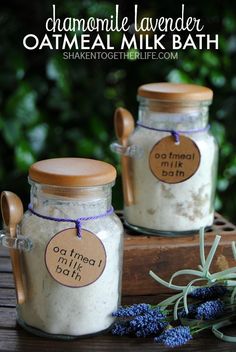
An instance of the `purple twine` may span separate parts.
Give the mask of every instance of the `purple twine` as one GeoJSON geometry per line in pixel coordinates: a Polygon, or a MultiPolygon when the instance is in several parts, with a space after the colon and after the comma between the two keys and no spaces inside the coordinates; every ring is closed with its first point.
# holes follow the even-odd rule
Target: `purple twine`
{"type": "Polygon", "coordinates": [[[77,229],[77,235],[80,239],[82,237],[81,234],[81,228],[82,230],[81,222],[86,221],[93,220],[105,217],[112,214],[114,212],[114,208],[112,207],[104,213],[93,216],[85,217],[81,217],[77,219],[73,219],[59,218],[52,217],[40,214],[33,210],[33,208],[32,204],[29,204],[28,207],[29,211],[33,214],[37,216],[46,220],[49,220],[59,222],[70,222],[75,224],[75,228],[77,229]]]}
{"type": "Polygon", "coordinates": [[[171,133],[171,134],[174,138],[176,143],[179,143],[180,139],[180,134],[190,134],[200,132],[204,132],[209,130],[210,126],[211,125],[207,125],[206,127],[198,129],[186,130],[176,130],[164,129],[160,129],[152,127],[147,126],[142,124],[143,123],[137,122],[137,125],[144,128],[151,130],[162,132],[164,132],[171,133]]]}

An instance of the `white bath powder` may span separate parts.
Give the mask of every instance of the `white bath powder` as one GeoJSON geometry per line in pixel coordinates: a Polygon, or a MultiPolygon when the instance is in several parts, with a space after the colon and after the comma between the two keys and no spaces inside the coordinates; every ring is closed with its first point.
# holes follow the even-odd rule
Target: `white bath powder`
{"type": "MultiPolygon", "coordinates": [[[[24,254],[24,264],[26,288],[26,302],[18,308],[19,319],[30,326],[51,334],[61,334],[78,336],[96,333],[110,327],[114,320],[110,313],[116,310],[119,303],[119,296],[121,273],[122,226],[117,216],[113,215],[98,219],[89,221],[84,221],[81,227],[94,233],[102,242],[106,251],[107,259],[105,268],[101,276],[93,283],[85,287],[77,288],[66,287],[60,284],[53,279],[46,268],[44,259],[45,249],[48,242],[51,237],[63,229],[74,227],[71,223],[58,222],[45,220],[38,217],[27,212],[24,217],[21,228],[23,235],[29,236],[33,243],[33,249],[29,252],[24,254]]],[[[62,203],[58,206],[53,206],[45,201],[35,209],[39,213],[53,217],[70,218],[74,219],[78,218],[78,208],[79,210],[79,216],[91,216],[91,208],[92,210],[92,215],[104,213],[106,209],[105,204],[100,202],[94,203],[90,202],[89,206],[84,206],[82,212],[76,201],[66,202],[62,203]]]]}
{"type": "MultiPolygon", "coordinates": [[[[208,226],[212,224],[214,215],[214,196],[216,169],[216,145],[212,136],[206,132],[201,132],[185,135],[194,141],[200,150],[201,158],[200,165],[196,173],[190,178],[182,183],[170,184],[159,181],[152,173],[149,166],[149,154],[155,144],[163,138],[170,135],[169,133],[154,131],[139,127],[129,139],[129,144],[138,146],[143,152],[143,158],[132,158],[132,178],[134,190],[134,204],[130,206],[125,207],[125,217],[128,223],[135,226],[139,226],[147,229],[154,230],[179,232],[196,230],[203,226],[208,226]]],[[[183,126],[179,125],[176,130],[186,130],[186,124],[183,126]]],[[[200,127],[196,124],[193,128],[197,129],[200,127]]],[[[162,128],[167,128],[164,124],[162,128]]]]}

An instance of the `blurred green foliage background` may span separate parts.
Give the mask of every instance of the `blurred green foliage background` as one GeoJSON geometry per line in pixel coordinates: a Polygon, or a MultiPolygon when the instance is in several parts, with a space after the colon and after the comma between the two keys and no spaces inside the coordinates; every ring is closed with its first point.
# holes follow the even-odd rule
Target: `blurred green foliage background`
{"type": "MultiPolygon", "coordinates": [[[[132,24],[133,3],[139,3],[140,15],[176,17],[180,15],[182,1],[152,0],[145,2],[78,0],[42,1],[12,0],[5,3],[1,0],[0,9],[0,162],[0,175],[1,189],[11,190],[19,194],[27,204],[29,189],[27,182],[27,169],[35,160],[63,156],[76,156],[97,158],[113,163],[119,168],[119,160],[109,149],[109,144],[115,139],[113,131],[113,113],[116,107],[121,106],[128,107],[136,117],[137,113],[136,93],[138,85],[155,81],[190,82],[208,86],[214,90],[214,100],[210,112],[210,120],[213,132],[220,146],[220,158],[216,205],[217,210],[236,223],[236,157],[235,153],[236,119],[236,3],[232,1],[185,1],[187,16],[200,17],[205,25],[205,31],[220,34],[220,50],[211,51],[190,49],[179,52],[179,60],[141,61],[122,60],[122,61],[63,60],[61,52],[46,50],[27,51],[22,44],[23,37],[30,32],[42,37],[45,32],[45,22],[52,12],[51,4],[56,3],[58,16],[65,17],[105,17],[114,12],[114,4],[119,2],[123,16],[129,16],[132,24]]],[[[117,208],[122,206],[120,177],[113,193],[114,204],[117,208]]],[[[113,41],[119,41],[121,33],[113,33],[113,41]]]]}

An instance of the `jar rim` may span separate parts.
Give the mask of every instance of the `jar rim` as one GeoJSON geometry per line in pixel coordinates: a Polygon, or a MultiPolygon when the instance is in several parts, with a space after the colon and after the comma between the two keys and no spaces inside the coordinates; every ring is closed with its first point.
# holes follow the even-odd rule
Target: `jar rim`
{"type": "Polygon", "coordinates": [[[41,191],[44,196],[49,196],[49,197],[53,196],[53,198],[57,197],[61,199],[65,197],[67,198],[74,199],[78,199],[82,197],[80,196],[90,196],[94,197],[95,193],[97,195],[101,195],[101,192],[107,191],[109,192],[114,185],[115,183],[114,179],[112,182],[106,184],[93,186],[65,186],[53,185],[42,183],[37,182],[28,177],[28,182],[32,188],[36,186],[37,189],[41,191]]]}

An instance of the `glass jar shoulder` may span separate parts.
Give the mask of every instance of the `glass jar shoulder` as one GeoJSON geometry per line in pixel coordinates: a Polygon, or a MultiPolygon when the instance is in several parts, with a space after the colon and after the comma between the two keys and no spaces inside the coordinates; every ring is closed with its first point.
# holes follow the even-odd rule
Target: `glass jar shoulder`
{"type": "MultiPolygon", "coordinates": [[[[129,138],[128,143],[130,145],[136,145],[145,149],[150,148],[154,145],[159,141],[164,138],[171,135],[171,132],[158,131],[146,129],[141,127],[137,127],[133,133],[129,138]]],[[[209,131],[197,132],[198,131],[191,133],[180,133],[180,135],[182,134],[191,139],[198,145],[198,144],[203,147],[209,145],[207,146],[212,146],[213,149],[217,151],[218,147],[215,138],[209,131]]]]}
{"type": "MultiPolygon", "coordinates": [[[[51,220],[42,219],[28,211],[24,215],[20,227],[20,231],[22,235],[31,239],[34,243],[38,243],[44,244],[57,233],[65,229],[75,227],[74,223],[68,222],[59,222],[51,220]]],[[[110,236],[116,236],[120,237],[123,232],[123,227],[121,222],[118,216],[114,212],[113,214],[100,218],[87,221],[82,221],[81,224],[82,228],[83,228],[94,233],[99,237],[106,238],[110,236]]]]}

